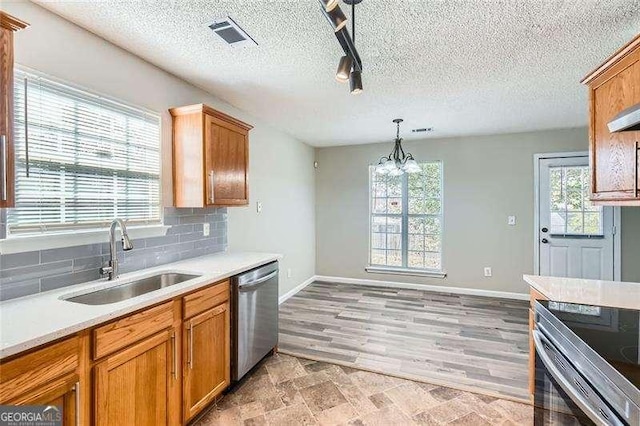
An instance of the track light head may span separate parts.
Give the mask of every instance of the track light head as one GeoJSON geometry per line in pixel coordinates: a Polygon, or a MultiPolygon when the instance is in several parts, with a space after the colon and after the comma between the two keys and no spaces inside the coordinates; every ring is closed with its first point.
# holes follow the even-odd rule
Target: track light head
{"type": "Polygon", "coordinates": [[[363,89],[361,73],[361,71],[355,70],[353,70],[350,74],[349,80],[350,84],[350,88],[351,94],[356,95],[362,93],[363,89]]]}
{"type": "Polygon", "coordinates": [[[332,10],[339,5],[339,0],[319,0],[322,6],[327,12],[332,10]]]}
{"type": "Polygon", "coordinates": [[[333,28],[335,33],[339,31],[347,24],[347,18],[338,5],[329,11],[327,11],[324,6],[321,9],[323,13],[333,28]]]}
{"type": "Polygon", "coordinates": [[[336,74],[336,80],[341,83],[345,83],[349,80],[350,76],[351,69],[353,64],[353,59],[349,56],[346,55],[341,57],[339,63],[338,68],[336,74]]]}

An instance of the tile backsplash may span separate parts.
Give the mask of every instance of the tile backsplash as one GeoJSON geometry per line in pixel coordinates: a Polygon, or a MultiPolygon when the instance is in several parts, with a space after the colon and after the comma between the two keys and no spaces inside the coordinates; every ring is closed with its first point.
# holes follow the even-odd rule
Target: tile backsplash
{"type": "MultiPolygon", "coordinates": [[[[164,208],[164,222],[169,228],[166,235],[158,237],[132,239],[134,249],[123,253],[118,231],[118,254],[120,273],[125,273],[207,254],[224,251],[227,247],[227,208],[180,209],[164,208]],[[210,235],[205,237],[202,232],[204,223],[210,224],[210,235]]],[[[108,262],[109,254],[109,243],[97,243],[88,245],[11,254],[0,255],[0,300],[6,300],[88,281],[100,279],[99,268],[108,262]]],[[[2,225],[2,209],[0,209],[0,228],[5,229],[2,225]]]]}

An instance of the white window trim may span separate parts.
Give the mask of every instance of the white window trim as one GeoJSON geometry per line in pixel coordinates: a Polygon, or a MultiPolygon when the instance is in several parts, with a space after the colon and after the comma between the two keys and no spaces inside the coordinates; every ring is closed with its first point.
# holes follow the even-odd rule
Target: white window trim
{"type": "MultiPolygon", "coordinates": [[[[109,228],[81,230],[69,232],[68,231],[56,233],[23,235],[24,236],[12,236],[11,238],[0,240],[0,254],[11,254],[50,249],[70,247],[76,246],[109,242],[109,228]]],[[[128,233],[132,240],[166,235],[167,231],[171,226],[159,224],[158,225],[142,226],[127,228],[128,233]]]]}
{"type": "MultiPolygon", "coordinates": [[[[89,229],[67,229],[63,231],[55,232],[27,234],[8,234],[8,224],[4,223],[6,237],[0,240],[0,254],[10,254],[83,245],[109,242],[109,229],[104,227],[89,229]]],[[[15,64],[14,69],[40,76],[75,89],[85,91],[97,96],[158,116],[160,120],[160,138],[159,143],[161,160],[160,164],[159,177],[161,185],[163,181],[162,153],[163,145],[163,115],[156,111],[118,99],[89,87],[69,82],[20,64],[15,64]]],[[[166,235],[170,226],[164,224],[163,190],[160,186],[160,224],[133,226],[127,228],[131,239],[148,238],[166,235]]]]}
{"type": "Polygon", "coordinates": [[[371,167],[376,165],[372,164],[367,168],[368,176],[368,204],[369,202],[368,221],[369,225],[368,230],[368,264],[364,269],[366,273],[426,277],[443,279],[447,277],[444,260],[443,249],[445,222],[444,187],[444,162],[441,160],[433,160],[430,162],[439,162],[441,169],[440,196],[441,204],[441,216],[440,214],[441,229],[440,238],[441,236],[440,258],[441,262],[440,269],[428,269],[412,268],[396,267],[380,265],[371,265],[372,240],[371,235],[372,211],[372,196],[371,173],[371,167]]]}

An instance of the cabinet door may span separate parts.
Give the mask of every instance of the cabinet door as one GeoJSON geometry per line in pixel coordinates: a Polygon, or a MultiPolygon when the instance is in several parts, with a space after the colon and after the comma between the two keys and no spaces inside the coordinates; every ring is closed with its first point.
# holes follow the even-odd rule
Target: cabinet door
{"type": "Polygon", "coordinates": [[[0,28],[0,207],[14,207],[14,160],[13,135],[13,31],[5,28],[0,28]]]}
{"type": "Polygon", "coordinates": [[[205,164],[206,194],[205,199],[207,205],[239,205],[248,204],[248,134],[245,130],[210,115],[205,115],[205,164]]]}
{"type": "Polygon", "coordinates": [[[225,389],[230,384],[230,324],[229,303],[225,302],[198,315],[191,319],[184,322],[183,341],[184,341],[183,358],[187,361],[184,365],[184,411],[185,421],[191,418],[195,415],[225,389]]]}
{"type": "Polygon", "coordinates": [[[593,173],[593,183],[592,187],[594,200],[632,200],[637,198],[638,181],[637,144],[640,139],[640,132],[630,132],[610,133],[607,124],[615,116],[624,109],[634,105],[640,103],[640,61],[635,61],[602,84],[594,88],[592,95],[592,114],[593,138],[591,150],[593,173]]]}
{"type": "Polygon", "coordinates": [[[174,333],[167,330],[146,339],[129,348],[109,356],[103,361],[96,365],[94,372],[95,376],[95,424],[99,426],[120,425],[163,425],[177,423],[174,408],[179,397],[175,390],[178,381],[176,342],[174,333]]]}
{"type": "Polygon", "coordinates": [[[79,400],[79,381],[77,375],[68,375],[68,376],[53,380],[7,403],[10,405],[33,405],[52,406],[56,407],[55,411],[48,410],[49,415],[54,419],[61,418],[64,426],[80,425],[79,400]]]}

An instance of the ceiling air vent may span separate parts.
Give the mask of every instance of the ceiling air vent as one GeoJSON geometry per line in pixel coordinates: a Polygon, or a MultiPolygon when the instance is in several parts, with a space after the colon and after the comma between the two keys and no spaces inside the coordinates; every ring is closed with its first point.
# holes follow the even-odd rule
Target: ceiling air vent
{"type": "Polygon", "coordinates": [[[431,127],[427,128],[422,128],[412,129],[413,134],[414,133],[431,132],[433,131],[433,128],[431,127]]]}
{"type": "Polygon", "coordinates": [[[208,25],[210,29],[216,33],[220,37],[228,44],[233,47],[250,46],[254,46],[258,44],[230,17],[228,16],[224,18],[219,19],[208,25]]]}

